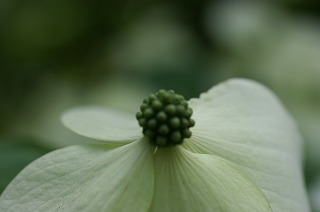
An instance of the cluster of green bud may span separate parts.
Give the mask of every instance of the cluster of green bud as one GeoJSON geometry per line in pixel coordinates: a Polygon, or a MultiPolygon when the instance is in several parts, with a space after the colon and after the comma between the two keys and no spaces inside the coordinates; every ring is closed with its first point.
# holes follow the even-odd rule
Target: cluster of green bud
{"type": "Polygon", "coordinates": [[[143,134],[148,137],[151,144],[161,147],[168,147],[173,146],[178,144],[182,144],[185,138],[190,138],[192,134],[189,128],[194,126],[195,122],[191,117],[192,113],[193,113],[192,108],[188,107],[188,103],[182,95],[177,94],[171,90],[160,90],[154,94],[150,94],[147,98],[145,98],[141,106],[139,112],[137,112],[136,117],[140,125],[143,129],[143,134]]]}

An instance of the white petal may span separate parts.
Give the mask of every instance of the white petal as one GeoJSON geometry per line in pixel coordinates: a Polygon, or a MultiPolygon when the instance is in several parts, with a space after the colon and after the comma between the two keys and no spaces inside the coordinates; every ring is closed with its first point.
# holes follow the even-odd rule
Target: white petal
{"type": "Polygon", "coordinates": [[[143,140],[137,141],[121,147],[111,149],[105,145],[88,145],[74,146],[55,151],[39,159],[28,166],[12,181],[3,193],[0,199],[0,211],[67,211],[146,211],[150,206],[152,198],[154,178],[153,173],[153,148],[143,140]]]}
{"type": "Polygon", "coordinates": [[[230,80],[215,87],[208,92],[200,96],[200,99],[191,99],[190,104],[193,109],[194,113],[193,117],[196,121],[196,125],[192,129],[193,135],[191,139],[185,142],[184,146],[191,151],[201,153],[207,153],[215,155],[230,161],[254,180],[266,195],[274,211],[309,211],[309,208],[303,181],[301,162],[302,158],[301,153],[302,140],[293,121],[276,97],[267,89],[263,86],[259,84],[248,80],[240,79],[230,80]]]}
{"type": "Polygon", "coordinates": [[[95,139],[100,140],[117,143],[127,143],[142,137],[142,131],[138,124],[138,123],[133,114],[128,114],[113,110],[97,107],[82,107],[80,108],[76,108],[66,112],[62,117],[62,120],[65,126],[76,133],[80,134],[80,135],[95,139]]]}
{"type": "Polygon", "coordinates": [[[199,211],[204,212],[218,211],[225,212],[250,211],[271,211],[270,205],[262,192],[251,179],[242,173],[224,160],[213,155],[197,154],[192,153],[181,147],[177,147],[170,149],[159,149],[156,154],[154,167],[155,169],[155,183],[154,196],[150,212],[160,212],[164,211],[177,212],[199,211]]]}

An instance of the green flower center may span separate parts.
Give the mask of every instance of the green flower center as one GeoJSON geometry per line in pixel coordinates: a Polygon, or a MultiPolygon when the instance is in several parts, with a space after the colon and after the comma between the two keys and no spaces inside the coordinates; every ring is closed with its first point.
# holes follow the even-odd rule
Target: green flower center
{"type": "Polygon", "coordinates": [[[145,99],[140,107],[140,111],[135,114],[140,126],[143,128],[143,134],[148,137],[151,144],[161,147],[168,147],[183,143],[184,138],[190,138],[192,134],[189,128],[194,126],[195,122],[191,117],[192,113],[193,113],[192,108],[188,107],[188,103],[182,95],[177,94],[171,90],[160,90],[154,94],[151,94],[145,99]]]}

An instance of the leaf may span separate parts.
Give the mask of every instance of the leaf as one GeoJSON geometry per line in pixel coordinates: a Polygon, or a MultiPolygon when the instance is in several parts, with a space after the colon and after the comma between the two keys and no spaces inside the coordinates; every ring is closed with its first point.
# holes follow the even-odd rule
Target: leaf
{"type": "Polygon", "coordinates": [[[155,186],[153,202],[151,209],[152,212],[165,211],[175,212],[201,211],[205,212],[218,211],[224,212],[245,211],[272,211],[266,198],[262,192],[249,177],[245,175],[240,171],[224,160],[215,156],[210,155],[196,154],[190,152],[181,147],[176,147],[172,149],[159,149],[156,154],[155,159],[155,186]]]}
{"type": "Polygon", "coordinates": [[[191,139],[185,142],[184,147],[193,152],[211,154],[229,161],[240,170],[254,180],[266,195],[274,211],[310,211],[309,207],[303,181],[302,169],[301,165],[302,159],[302,140],[297,128],[292,118],[286,111],[277,98],[267,89],[263,86],[250,80],[238,79],[233,79],[214,87],[206,93],[201,95],[199,99],[191,99],[190,104],[193,109],[196,122],[191,139]]]}
{"type": "Polygon", "coordinates": [[[0,211],[111,211],[146,211],[151,203],[153,191],[153,166],[152,162],[153,154],[153,149],[143,140],[116,148],[111,148],[103,144],[97,145],[85,145],[73,146],[52,152],[37,160],[25,168],[8,186],[0,198],[0,211]]]}
{"type": "Polygon", "coordinates": [[[142,137],[142,132],[140,127],[139,127],[134,115],[131,115],[114,110],[97,107],[79,107],[66,112],[62,117],[62,121],[66,127],[78,134],[91,138],[108,142],[108,143],[121,144],[129,143],[142,137]]]}
{"type": "Polygon", "coordinates": [[[33,139],[21,138],[0,138],[0,168],[1,172],[0,179],[0,194],[14,177],[29,163],[53,149],[37,144],[39,143],[33,139]]]}

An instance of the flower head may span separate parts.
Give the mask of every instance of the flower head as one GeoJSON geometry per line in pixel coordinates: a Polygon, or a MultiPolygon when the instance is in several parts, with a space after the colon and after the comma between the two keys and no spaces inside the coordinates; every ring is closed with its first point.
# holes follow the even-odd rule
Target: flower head
{"type": "Polygon", "coordinates": [[[143,127],[143,133],[148,140],[149,140],[151,144],[161,147],[170,147],[176,145],[181,144],[185,138],[190,138],[192,134],[189,128],[194,126],[195,122],[191,117],[193,111],[188,105],[187,101],[185,100],[183,96],[175,94],[175,92],[171,90],[170,91],[160,90],[160,91],[150,95],[144,100],[140,108],[140,110],[136,115],[140,126],[143,127]]]}
{"type": "Polygon", "coordinates": [[[309,211],[304,188],[301,170],[301,140],[295,125],[290,117],[270,91],[258,84],[249,80],[235,79],[221,84],[201,95],[199,99],[191,99],[188,103],[180,96],[171,91],[162,90],[146,99],[136,116],[142,129],[138,125],[133,116],[99,108],[80,108],[69,111],[63,117],[64,124],[78,134],[99,140],[101,144],[72,146],[50,153],[30,164],[12,181],[0,198],[0,210],[5,211],[215,211],[309,211]]]}

